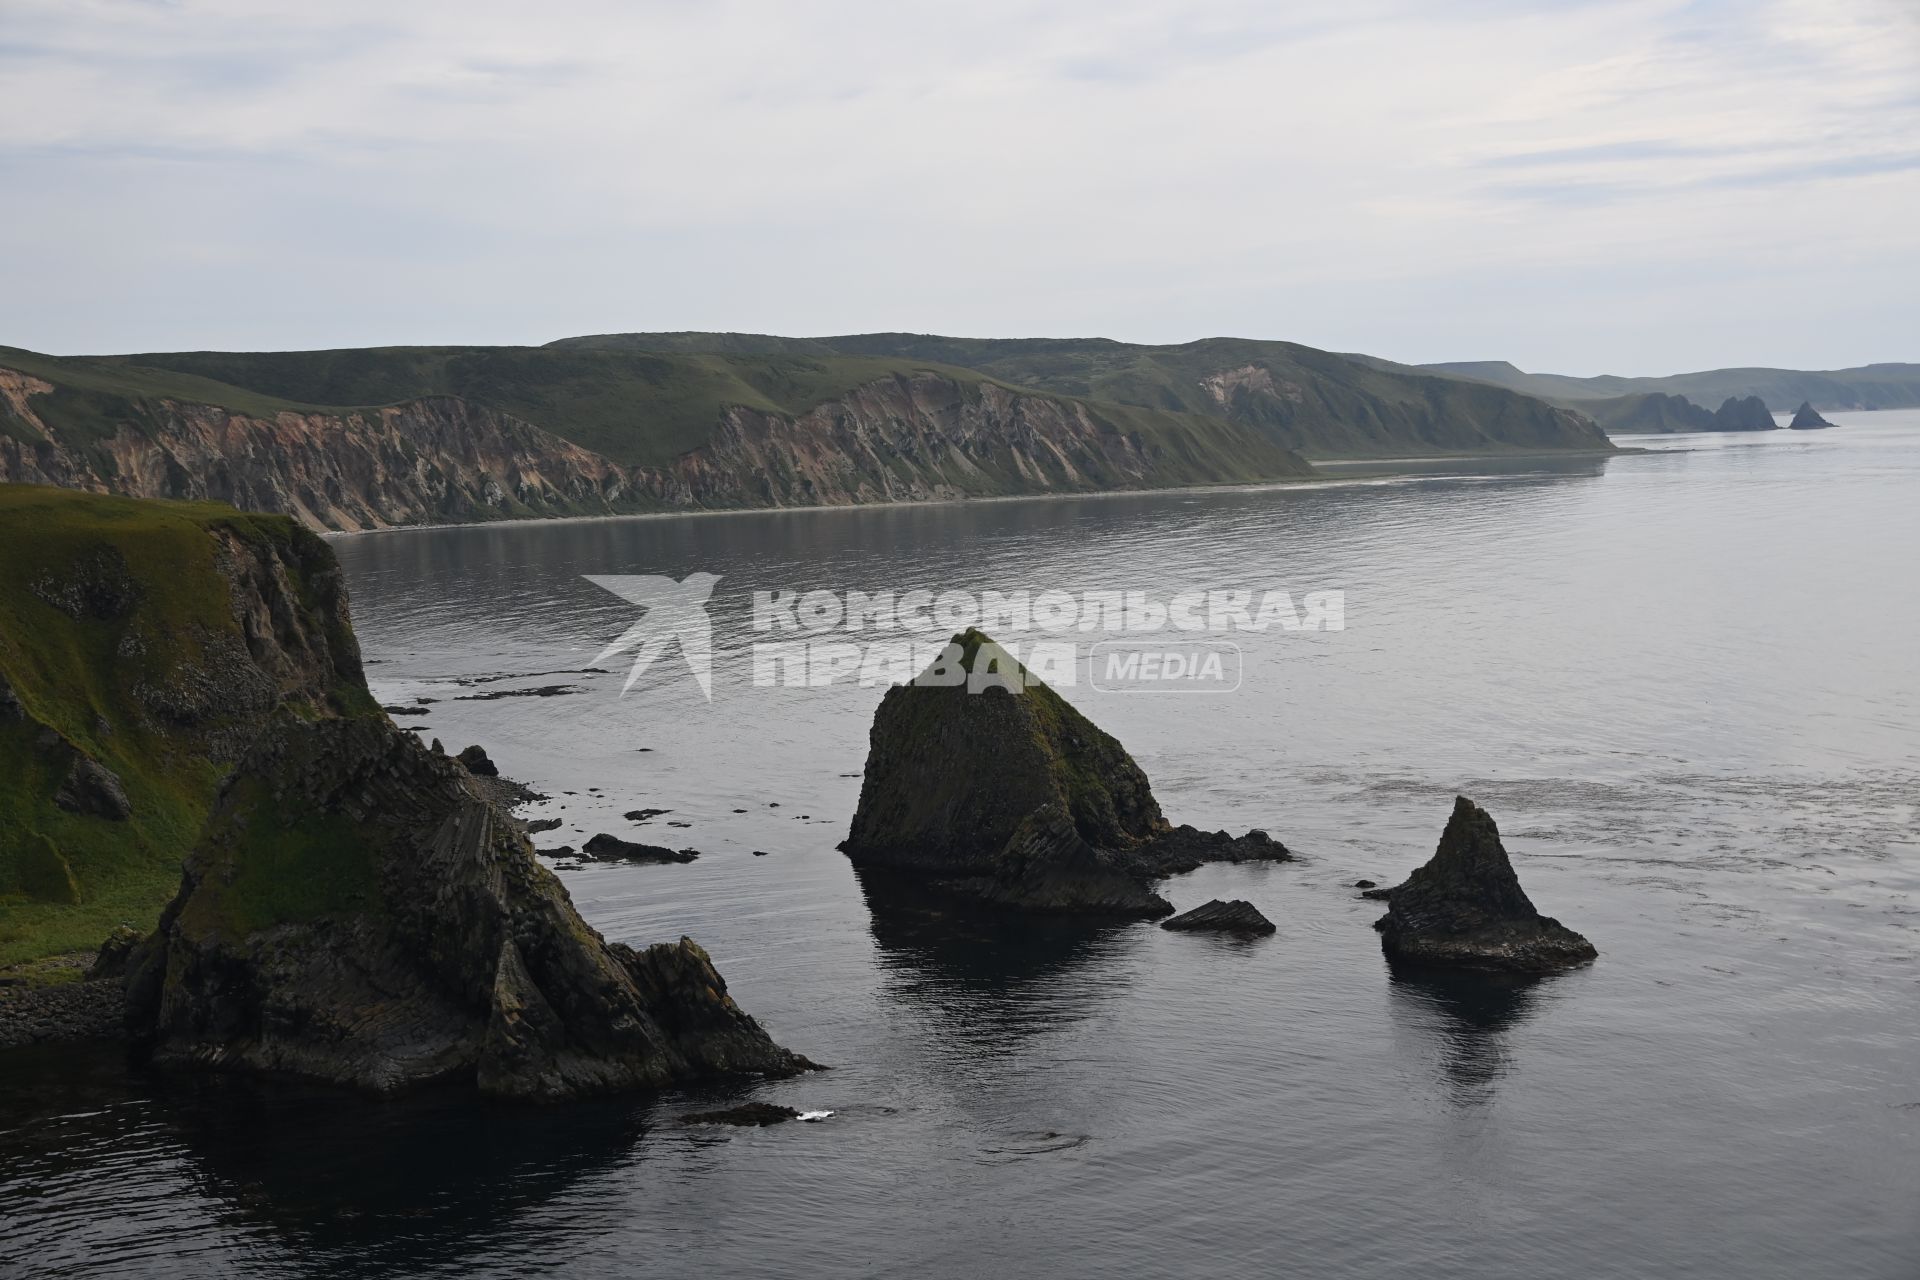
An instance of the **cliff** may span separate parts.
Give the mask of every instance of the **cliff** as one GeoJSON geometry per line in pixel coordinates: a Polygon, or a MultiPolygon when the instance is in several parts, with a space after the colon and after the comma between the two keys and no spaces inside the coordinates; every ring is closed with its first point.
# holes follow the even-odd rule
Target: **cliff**
{"type": "Polygon", "coordinates": [[[1547,972],[1591,961],[1598,954],[1587,939],[1537,911],[1519,883],[1491,815],[1464,797],[1458,797],[1434,856],[1396,888],[1369,891],[1365,896],[1386,899],[1389,912],[1377,922],[1388,957],[1406,964],[1526,972],[1547,972]]]}
{"type": "Polygon", "coordinates": [[[150,925],[177,881],[179,864],[206,814],[219,778],[272,714],[283,706],[309,718],[377,712],[364,684],[341,573],[322,540],[288,520],[206,505],[154,504],[26,486],[0,486],[0,836],[0,965],[96,945],[123,919],[150,925]]]}
{"type": "Polygon", "coordinates": [[[1285,860],[1285,848],[1258,831],[1237,839],[1167,822],[1144,774],[1125,749],[977,629],[955,636],[943,656],[913,682],[888,689],[876,713],[858,806],[842,849],[857,864],[909,872],[917,879],[997,905],[1044,912],[1145,916],[1171,914],[1171,907],[1148,887],[1153,880],[1215,860],[1285,860]]]}
{"type": "MultiPolygon", "coordinates": [[[[0,479],[149,497],[219,500],[244,509],[287,513],[318,529],[365,529],[400,524],[706,508],[832,505],[1256,481],[1308,475],[1307,463],[1257,434],[1202,417],[1129,409],[1020,390],[967,374],[856,361],[839,370],[844,387],[822,372],[784,398],[792,410],[745,384],[708,394],[749,402],[674,399],[665,425],[650,422],[644,387],[628,409],[632,430],[611,427],[596,404],[566,401],[553,408],[551,431],[487,401],[488,383],[469,396],[437,395],[376,408],[320,408],[182,375],[161,376],[139,367],[0,353],[26,368],[0,370],[0,479]],[[696,431],[687,416],[703,408],[714,416],[696,431]],[[570,435],[605,446],[600,453],[570,435]]],[[[322,391],[387,389],[327,384],[322,391]]]]}
{"type": "Polygon", "coordinates": [[[706,954],[688,938],[639,950],[606,942],[579,919],[558,879],[536,861],[528,841],[476,789],[465,770],[378,717],[311,722],[282,716],[262,734],[225,786],[156,933],[133,954],[127,979],[128,1029],[143,1052],[158,1064],[283,1072],[386,1092],[434,1081],[470,1082],[487,1094],[540,1100],[668,1085],[713,1077],[793,1074],[813,1065],[780,1047],[732,1001],[706,954]]]}

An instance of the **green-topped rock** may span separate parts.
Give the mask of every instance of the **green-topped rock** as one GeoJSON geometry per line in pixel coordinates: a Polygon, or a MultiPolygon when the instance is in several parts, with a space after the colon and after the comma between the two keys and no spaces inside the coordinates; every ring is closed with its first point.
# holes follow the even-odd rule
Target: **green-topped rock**
{"type": "Polygon", "coordinates": [[[542,1100],[735,1076],[793,1074],[813,1065],[779,1046],[733,1002],[705,952],[689,939],[639,950],[607,942],[579,918],[559,880],[536,861],[523,833],[480,793],[466,769],[380,718],[307,722],[286,716],[268,728],[225,787],[157,933],[137,950],[127,972],[129,1033],[159,1064],[281,1071],[386,1092],[432,1081],[471,1082],[489,1094],[542,1100]]]}
{"type": "Polygon", "coordinates": [[[1048,912],[1150,916],[1170,915],[1171,907],[1149,888],[1154,879],[1215,860],[1285,860],[1286,848],[1258,831],[1238,838],[1168,823],[1142,770],[1124,749],[984,633],[972,629],[954,638],[940,658],[911,683],[888,689],[874,720],[860,801],[842,849],[858,864],[916,871],[929,881],[998,905],[1048,912]]]}

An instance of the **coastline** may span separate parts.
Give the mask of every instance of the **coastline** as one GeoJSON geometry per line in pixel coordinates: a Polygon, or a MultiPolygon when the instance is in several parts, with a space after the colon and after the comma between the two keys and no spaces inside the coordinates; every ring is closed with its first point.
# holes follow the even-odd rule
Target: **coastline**
{"type": "Polygon", "coordinates": [[[1477,462],[1599,459],[1659,451],[1619,446],[1608,450],[1537,450],[1491,453],[1436,454],[1405,458],[1366,458],[1309,460],[1312,466],[1393,468],[1373,474],[1332,474],[1271,480],[1043,493],[969,496],[912,501],[776,506],[701,508],[570,516],[528,517],[407,524],[360,530],[314,530],[325,539],[343,539],[402,533],[501,526],[546,525],[796,513],[847,512],[1060,500],[1101,499],[1191,493],[1254,492],[1372,483],[1397,476],[1416,477],[1424,473],[1414,469],[1431,464],[1477,462]]]}

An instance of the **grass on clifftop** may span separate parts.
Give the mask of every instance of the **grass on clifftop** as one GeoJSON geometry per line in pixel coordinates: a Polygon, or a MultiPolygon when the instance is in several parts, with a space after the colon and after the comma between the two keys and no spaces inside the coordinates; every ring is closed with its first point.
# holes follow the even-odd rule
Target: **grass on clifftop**
{"type": "MultiPolygon", "coordinates": [[[[279,545],[295,564],[293,541],[315,537],[285,517],[243,514],[218,504],[160,503],[22,485],[0,485],[0,676],[21,709],[0,709],[0,967],[35,957],[96,946],[117,923],[148,929],[178,886],[181,861],[198,835],[216,786],[228,762],[212,760],[146,706],[152,692],[195,672],[208,637],[223,633],[244,647],[227,580],[215,566],[217,528],[255,545],[279,545]],[[52,803],[72,759],[68,743],[118,775],[133,809],[126,822],[70,812],[52,803]],[[78,595],[61,595],[75,584],[92,584],[78,595]],[[76,607],[58,608],[49,595],[76,607]]],[[[373,705],[364,689],[339,691],[343,699],[365,710],[373,705]]]]}

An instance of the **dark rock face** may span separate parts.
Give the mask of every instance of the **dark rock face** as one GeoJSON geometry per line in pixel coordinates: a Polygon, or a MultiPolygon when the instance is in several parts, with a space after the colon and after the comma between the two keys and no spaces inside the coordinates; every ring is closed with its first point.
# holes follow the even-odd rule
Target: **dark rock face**
{"type": "Polygon", "coordinates": [[[1179,931],[1214,931],[1256,935],[1273,934],[1277,927],[1250,903],[1243,900],[1215,900],[1161,922],[1160,928],[1179,931]]]}
{"type": "Polygon", "coordinates": [[[688,863],[700,856],[696,850],[679,850],[638,842],[627,841],[603,832],[587,840],[583,848],[584,855],[599,860],[674,863],[688,863]]]}
{"type": "Polygon", "coordinates": [[[1157,917],[1172,910],[1149,886],[1152,880],[1212,861],[1285,860],[1286,848],[1259,831],[1239,838],[1169,825],[1153,796],[1147,778],[1125,750],[980,631],[972,630],[955,637],[942,658],[910,684],[888,689],[875,717],[859,806],[842,849],[856,864],[915,871],[948,888],[1000,905],[1044,912],[1157,917]]]}
{"type": "Polygon", "coordinates": [[[498,767],[492,762],[483,747],[475,743],[459,752],[455,759],[473,775],[481,777],[499,777],[498,767]]]}
{"type": "Polygon", "coordinates": [[[774,1104],[755,1102],[726,1109],[687,1114],[680,1121],[684,1125],[719,1124],[746,1127],[763,1127],[796,1119],[802,1114],[795,1109],[774,1104]]]}
{"type": "Polygon", "coordinates": [[[1411,964],[1545,973],[1593,960],[1598,953],[1587,939],[1537,912],[1518,882],[1492,817],[1465,797],[1459,797],[1433,858],[1402,884],[1389,890],[1370,890],[1365,896],[1385,898],[1390,911],[1377,923],[1388,957],[1411,964]]]}
{"type": "Polygon", "coordinates": [[[117,821],[124,821],[131,816],[132,808],[119,777],[110,770],[84,755],[76,755],[71,768],[54,798],[56,804],[67,811],[117,821]]]}
{"type": "Polygon", "coordinates": [[[489,1094],[537,1100],[668,1085],[721,1076],[792,1074],[813,1065],[774,1043],[726,994],[726,985],[703,951],[688,938],[639,950],[606,942],[577,916],[560,881],[536,862],[523,834],[477,791],[463,769],[379,718],[302,722],[286,716],[269,727],[225,785],[158,931],[137,949],[127,974],[128,1030],[142,1051],[160,1064],[279,1071],[386,1092],[433,1080],[470,1081],[489,1094]]]}
{"type": "Polygon", "coordinates": [[[87,979],[120,978],[124,975],[135,949],[143,939],[141,934],[130,926],[124,924],[115,928],[98,950],[87,974],[87,979]]]}
{"type": "Polygon", "coordinates": [[[1714,414],[1714,430],[1727,431],[1755,431],[1776,429],[1777,425],[1763,400],[1756,395],[1743,398],[1729,397],[1714,414]]]}
{"type": "Polygon", "coordinates": [[[1812,406],[1810,402],[1804,401],[1796,411],[1788,427],[1793,430],[1806,430],[1832,428],[1834,424],[1824,419],[1812,406]]]}

